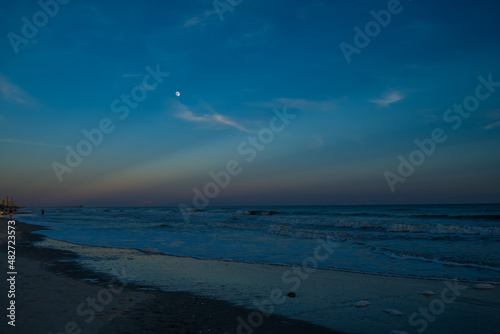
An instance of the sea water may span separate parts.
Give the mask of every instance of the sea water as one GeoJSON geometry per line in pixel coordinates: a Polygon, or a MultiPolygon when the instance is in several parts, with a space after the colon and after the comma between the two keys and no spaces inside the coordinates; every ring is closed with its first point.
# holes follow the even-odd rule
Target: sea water
{"type": "Polygon", "coordinates": [[[22,221],[44,225],[53,229],[38,232],[51,238],[78,244],[137,249],[202,259],[213,259],[252,263],[304,265],[304,260],[311,257],[320,239],[335,243],[335,250],[328,259],[316,264],[320,268],[411,277],[458,279],[462,280],[500,282],[500,205],[409,205],[405,206],[332,206],[246,207],[210,207],[184,216],[176,207],[140,208],[45,208],[45,215],[41,216],[38,208],[25,209],[17,218],[22,221]]]}

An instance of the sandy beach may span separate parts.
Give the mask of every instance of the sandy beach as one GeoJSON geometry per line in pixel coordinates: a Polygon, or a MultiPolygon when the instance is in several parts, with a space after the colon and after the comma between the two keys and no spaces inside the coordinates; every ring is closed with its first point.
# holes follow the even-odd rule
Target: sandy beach
{"type": "MultiPolygon", "coordinates": [[[[477,289],[473,283],[382,276],[306,268],[195,259],[157,254],[153,250],[143,251],[128,249],[82,246],[53,240],[30,232],[44,228],[17,222],[16,227],[16,262],[18,274],[16,284],[16,333],[81,333],[130,333],[325,333],[329,332],[364,333],[497,333],[500,326],[500,292],[498,286],[487,290],[477,289]],[[294,291],[293,299],[287,295],[294,291]]],[[[2,220],[1,251],[0,263],[6,269],[6,220],[2,220]]],[[[0,328],[6,333],[15,333],[4,318],[0,328]]],[[[8,292],[8,285],[3,281],[2,290],[8,292]]],[[[3,304],[7,305],[6,293],[2,293],[3,304]]]]}

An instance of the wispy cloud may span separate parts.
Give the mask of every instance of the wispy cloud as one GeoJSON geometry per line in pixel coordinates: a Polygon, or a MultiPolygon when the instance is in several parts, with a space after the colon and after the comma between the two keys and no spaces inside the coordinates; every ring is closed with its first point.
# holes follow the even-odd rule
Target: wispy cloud
{"type": "Polygon", "coordinates": [[[195,122],[206,122],[210,121],[210,115],[198,116],[194,115],[190,110],[186,109],[187,110],[182,111],[177,114],[178,117],[185,120],[195,122]]]}
{"type": "Polygon", "coordinates": [[[200,26],[202,26],[206,24],[208,19],[211,15],[217,14],[217,11],[213,10],[215,11],[207,11],[202,14],[198,16],[195,16],[190,18],[185,21],[182,27],[185,28],[202,25],[200,26]]]}
{"type": "Polygon", "coordinates": [[[236,128],[242,131],[247,132],[251,132],[235,122],[228,119],[224,116],[219,114],[214,113],[213,115],[213,119],[218,122],[224,124],[235,127],[236,128]]]}
{"type": "Polygon", "coordinates": [[[441,122],[442,120],[442,110],[438,108],[429,108],[425,109],[420,111],[420,112],[423,116],[425,120],[425,122],[430,123],[437,122],[441,122]]]}
{"type": "Polygon", "coordinates": [[[500,120],[497,121],[489,124],[484,127],[485,130],[494,129],[492,128],[500,127],[500,120]]]}
{"type": "Polygon", "coordinates": [[[334,110],[337,106],[337,101],[333,100],[316,100],[318,101],[313,100],[301,99],[282,98],[274,101],[277,103],[285,104],[288,108],[315,111],[330,111],[334,110]]]}
{"type": "Polygon", "coordinates": [[[337,100],[309,100],[305,99],[283,98],[279,98],[274,100],[271,102],[255,102],[247,103],[247,105],[265,108],[273,108],[280,107],[285,105],[290,109],[297,109],[307,111],[322,111],[326,112],[331,111],[337,108],[337,100]]]}
{"type": "Polygon", "coordinates": [[[322,137],[323,136],[318,135],[314,137],[314,141],[312,145],[310,147],[313,149],[319,149],[323,147],[324,145],[324,141],[322,137]]]}
{"type": "Polygon", "coordinates": [[[373,99],[369,100],[369,102],[376,104],[382,107],[387,107],[396,102],[403,100],[405,97],[399,92],[395,91],[387,94],[382,97],[383,98],[373,99]]]}
{"type": "Polygon", "coordinates": [[[17,144],[28,145],[36,146],[51,147],[63,147],[60,145],[56,145],[38,142],[34,142],[22,140],[14,139],[4,139],[0,138],[0,142],[17,144]]]}
{"type": "Polygon", "coordinates": [[[36,105],[35,101],[25,92],[20,88],[14,84],[5,76],[0,73],[0,91],[4,99],[15,102],[20,104],[29,105],[36,105]]]}
{"type": "Polygon", "coordinates": [[[227,39],[227,44],[228,48],[239,48],[243,47],[245,48],[254,47],[268,43],[270,36],[274,30],[274,26],[268,23],[264,23],[259,29],[243,34],[237,36],[237,37],[227,39]]]}
{"type": "Polygon", "coordinates": [[[488,118],[494,120],[494,121],[490,123],[483,127],[484,130],[489,130],[495,128],[500,127],[500,110],[496,109],[498,110],[494,110],[490,111],[487,117],[488,118]]]}
{"type": "Polygon", "coordinates": [[[201,23],[201,18],[198,16],[197,16],[186,20],[183,26],[184,27],[190,27],[198,25],[201,23]]]}
{"type": "Polygon", "coordinates": [[[126,73],[122,75],[123,78],[138,77],[142,76],[140,74],[136,74],[126,73]]]}
{"type": "Polygon", "coordinates": [[[177,109],[178,109],[177,116],[182,119],[193,122],[205,123],[210,124],[221,124],[226,125],[237,128],[241,131],[247,132],[251,132],[236,122],[214,111],[209,107],[207,107],[211,113],[200,116],[196,115],[186,106],[182,104],[178,104],[177,109]]]}

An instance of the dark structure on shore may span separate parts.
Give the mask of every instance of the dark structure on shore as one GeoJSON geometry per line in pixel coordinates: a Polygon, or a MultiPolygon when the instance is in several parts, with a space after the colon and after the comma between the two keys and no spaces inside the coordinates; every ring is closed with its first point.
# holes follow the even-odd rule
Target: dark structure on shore
{"type": "Polygon", "coordinates": [[[13,198],[12,196],[8,196],[6,200],[0,200],[0,209],[10,208],[15,209],[19,207],[14,203],[13,198]]]}

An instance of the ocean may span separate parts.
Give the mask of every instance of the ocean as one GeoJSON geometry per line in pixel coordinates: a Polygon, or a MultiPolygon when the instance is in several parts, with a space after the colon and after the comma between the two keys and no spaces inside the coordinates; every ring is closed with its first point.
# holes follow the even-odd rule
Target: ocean
{"type": "Polygon", "coordinates": [[[320,239],[329,242],[335,250],[328,259],[313,265],[326,269],[407,277],[456,279],[468,281],[500,282],[500,205],[409,205],[405,206],[307,206],[211,207],[190,214],[187,222],[177,207],[133,208],[104,207],[100,208],[45,208],[45,216],[40,216],[41,208],[25,208],[16,217],[21,221],[43,225],[53,229],[37,232],[54,239],[79,244],[144,250],[150,252],[202,259],[211,259],[250,263],[289,265],[303,265],[305,259],[311,256],[320,239]]]}

